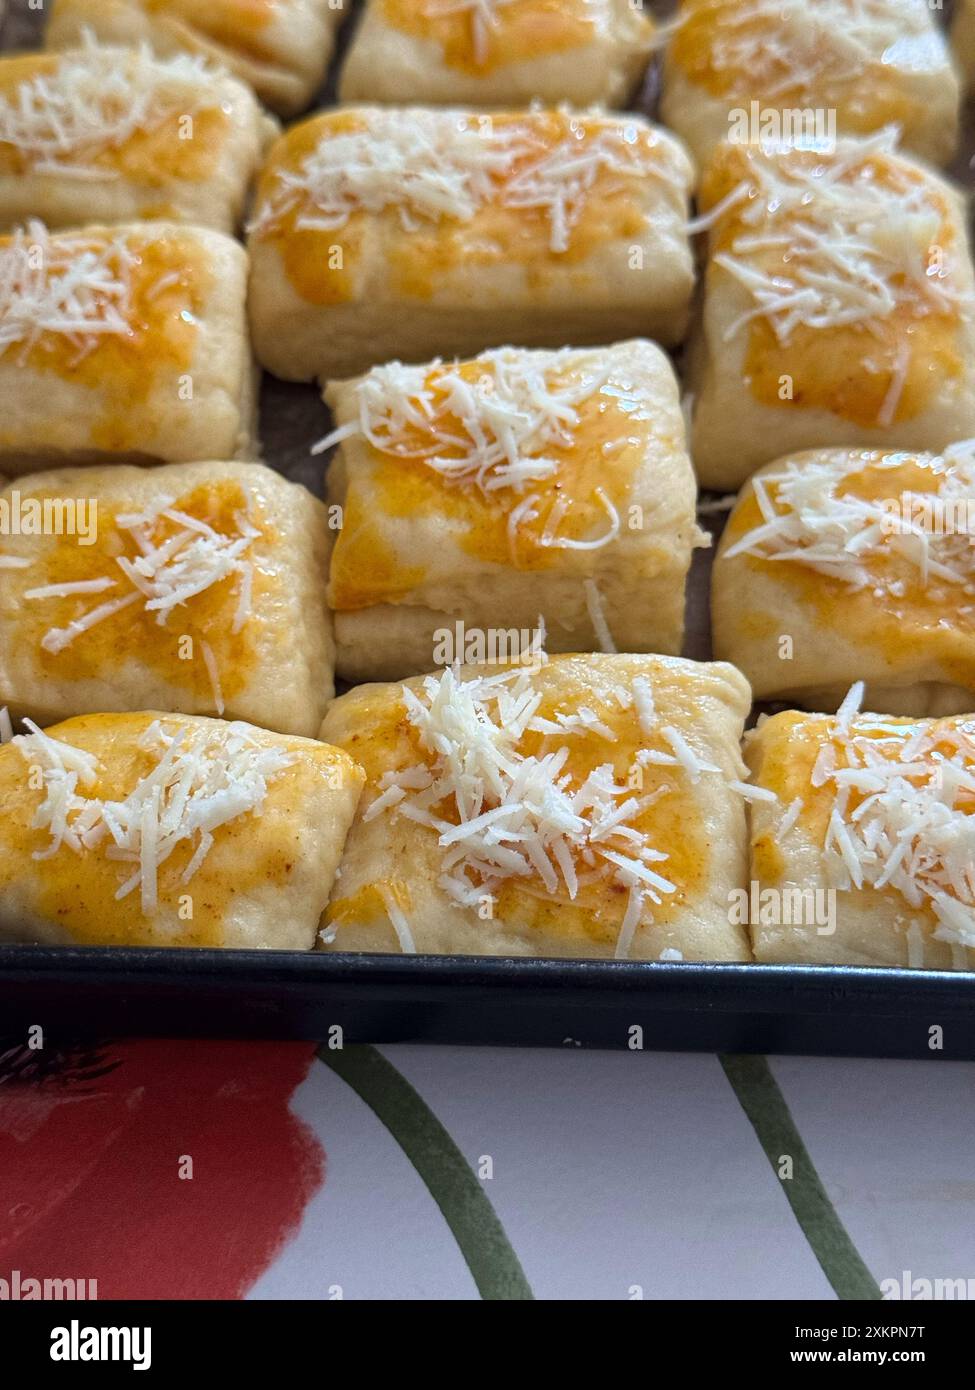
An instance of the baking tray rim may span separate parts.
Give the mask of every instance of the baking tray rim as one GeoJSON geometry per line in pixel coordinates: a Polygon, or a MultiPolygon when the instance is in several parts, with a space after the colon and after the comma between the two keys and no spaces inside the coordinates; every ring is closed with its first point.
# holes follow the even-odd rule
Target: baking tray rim
{"type": "Polygon", "coordinates": [[[482,1003],[500,1003],[516,994],[522,1005],[532,1001],[606,1008],[633,999],[671,1010],[774,1013],[803,1011],[815,1014],[859,1009],[896,1014],[934,1003],[967,1011],[975,1009],[975,972],[827,964],[728,962],[667,962],[599,959],[407,955],[200,948],[0,944],[0,986],[55,980],[113,984],[119,987],[167,986],[219,992],[250,987],[266,992],[299,987],[324,994],[331,988],[367,990],[374,1001],[377,991],[417,1002],[448,1002],[455,993],[483,993],[482,1003]]]}
{"type": "MultiPolygon", "coordinates": [[[[951,1015],[975,1022],[975,972],[914,970],[904,968],[782,963],[616,961],[607,959],[315,953],[214,948],[9,944],[0,944],[0,1033],[6,1032],[5,1019],[29,1007],[43,1021],[49,1005],[54,1015],[69,1002],[70,1015],[97,1023],[100,1012],[111,1033],[114,1018],[126,1016],[125,1035],[138,1036],[128,1026],[129,1010],[141,1000],[151,1003],[175,1030],[187,1025],[181,1014],[210,1006],[250,1034],[253,1021],[275,1009],[282,1038],[309,1027],[308,1012],[321,1016],[333,1005],[377,1035],[383,1031],[381,1016],[402,1007],[411,1011],[411,1029],[419,1039],[424,1018],[462,1004],[487,1035],[503,1010],[514,1010],[513,1028],[524,1045],[532,1046],[531,1010],[556,1011],[568,1019],[597,1011],[630,1022],[630,1010],[652,1010],[673,1020],[711,1015],[724,1026],[751,1017],[768,1022],[806,1019],[817,1041],[806,1052],[829,1048],[831,1029],[856,1031],[857,1020],[885,1018],[923,1023],[951,1015]]],[[[659,121],[655,98],[656,65],[650,64],[651,86],[628,107],[659,121]]],[[[23,7],[8,8],[0,34],[0,52],[20,52],[24,41],[6,44],[23,7]]],[[[329,86],[297,120],[335,104],[329,86]]],[[[341,47],[331,64],[330,83],[342,68],[341,47]]],[[[346,22],[339,42],[344,48],[356,26],[346,22]]],[[[270,452],[287,461],[288,449],[275,443],[270,452]]],[[[950,176],[960,182],[965,174],[958,165],[950,176]]],[[[975,1060],[975,1031],[967,1054],[975,1060]]],[[[655,15],[671,6],[654,5],[655,15]]]]}

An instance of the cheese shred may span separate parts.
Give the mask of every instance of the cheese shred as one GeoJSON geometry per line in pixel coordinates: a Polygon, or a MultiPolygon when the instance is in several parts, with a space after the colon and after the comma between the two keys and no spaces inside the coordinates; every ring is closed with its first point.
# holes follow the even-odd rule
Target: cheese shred
{"type": "MultiPolygon", "coordinates": [[[[966,968],[965,949],[975,949],[975,719],[949,719],[899,723],[858,711],[863,698],[863,683],[854,685],[833,720],[812,773],[812,785],[830,798],[822,848],[829,885],[839,891],[896,889],[915,912],[930,911],[935,919],[933,937],[952,946],[961,968],[966,968]]],[[[916,932],[909,940],[910,965],[923,964],[923,938],[916,932]]],[[[787,811],[790,828],[799,818],[802,802],[787,811]]]]}
{"type": "Polygon", "coordinates": [[[762,519],[724,551],[724,560],[745,554],[777,564],[800,565],[837,580],[853,590],[872,589],[878,596],[901,597],[906,578],[923,588],[946,584],[960,597],[975,597],[975,550],[971,523],[975,510],[975,439],[952,445],[941,455],[875,454],[837,451],[814,459],[787,462],[783,468],[755,477],[750,485],[762,519]],[[909,465],[916,478],[909,490],[891,488],[887,495],[863,497],[850,483],[866,470],[882,481],[884,473],[899,470],[909,465]]]}
{"type": "Polygon", "coordinates": [[[32,219],[25,228],[18,228],[0,249],[0,359],[10,349],[17,349],[17,361],[22,365],[33,347],[47,334],[62,337],[76,349],[75,363],[91,353],[105,336],[123,337],[131,332],[131,272],[137,258],[124,233],[111,234],[105,240],[80,232],[50,234],[44,224],[32,219]]]}
{"type": "Polygon", "coordinates": [[[683,179],[658,136],[631,119],[603,120],[588,127],[584,119],[558,112],[559,133],[553,141],[546,125],[529,112],[517,120],[415,109],[405,121],[399,112],[372,109],[359,128],[326,134],[296,169],[277,169],[275,186],[251,224],[250,231],[263,236],[291,215],[295,230],[337,231],[356,213],[395,213],[403,230],[411,233],[446,220],[469,224],[487,205],[540,212],[548,224],[550,253],[561,256],[570,249],[575,228],[592,198],[651,177],[683,192],[683,179]]]}
{"type": "Polygon", "coordinates": [[[78,855],[103,848],[106,858],[129,868],[115,896],[120,901],[138,888],[142,913],[149,916],[159,909],[159,871],[178,848],[190,851],[179,883],[189,883],[208,855],[217,830],[242,816],[261,815],[270,783],[294,761],[282,748],[262,746],[245,723],[231,723],[219,730],[193,731],[184,726],[171,736],[159,720],[152,723],[139,740],[138,749],[156,760],[122,801],[90,795],[101,771],[97,757],[43,732],[30,720],[23,721],[30,732],[11,739],[28,766],[41,768],[44,794],[31,826],[49,832],[50,844],[32,856],[39,860],[51,858],[65,846],[78,855]]]}
{"type": "MultiPolygon", "coordinates": [[[[478,491],[486,500],[513,493],[507,518],[514,560],[519,536],[530,522],[543,520],[537,544],[547,548],[583,551],[600,550],[620,536],[621,524],[618,510],[602,485],[595,488],[588,504],[598,518],[582,537],[566,535],[562,524],[572,505],[561,492],[550,498],[539,489],[559,476],[564,452],[576,446],[582,407],[595,399],[604,410],[614,409],[622,443],[631,441],[634,423],[647,420],[649,405],[634,384],[610,378],[609,371],[589,361],[581,368],[573,350],[537,353],[505,348],[485,352],[468,364],[435,362],[425,366],[408,366],[395,362],[374,368],[355,386],[359,414],[312,446],[316,455],[352,437],[363,438],[376,451],[397,460],[416,462],[432,470],[450,486],[478,491]]],[[[603,415],[608,431],[615,416],[603,415]]]]}
{"type": "Polygon", "coordinates": [[[102,47],[87,33],[83,49],[62,55],[53,71],[41,71],[16,85],[0,98],[0,143],[11,147],[30,173],[71,179],[108,180],[120,178],[119,171],[100,159],[108,151],[119,150],[137,134],[155,131],[173,117],[191,117],[205,107],[217,108],[217,102],[206,92],[215,75],[201,57],[184,53],[165,58],[154,56],[147,45],[132,49],[102,47]]]}
{"type": "MultiPolygon", "coordinates": [[[[42,649],[56,655],[64,650],[86,632],[135,604],[141,604],[145,613],[153,615],[158,626],[165,626],[173,612],[219,583],[232,578],[236,587],[236,604],[230,631],[238,633],[251,615],[253,566],[248,556],[252,544],[261,534],[243,513],[234,514],[235,532],[226,534],[175,507],[171,499],[162,499],[155,507],[142,514],[119,514],[115,519],[116,530],[136,546],[136,556],[117,555],[118,577],[104,576],[70,584],[41,586],[26,592],[25,597],[34,601],[102,593],[123,581],[129,591],[100,603],[63,627],[50,627],[41,640],[42,649]]],[[[200,647],[217,714],[223,716],[225,707],[217,661],[210,642],[200,639],[200,647]]]]}
{"type": "MultiPolygon", "coordinates": [[[[425,678],[419,693],[403,686],[404,712],[426,761],[386,773],[363,817],[368,822],[381,815],[404,817],[436,833],[441,856],[439,885],[457,907],[475,907],[510,881],[537,884],[546,894],[575,900],[587,885],[619,884],[628,894],[616,948],[617,957],[629,955],[636,932],[648,919],[653,906],[678,889],[666,875],[667,855],[653,846],[638,821],[660,793],[642,795],[618,780],[612,760],[599,763],[581,779],[572,778],[568,735],[583,734],[613,744],[618,737],[597,710],[587,706],[542,717],[538,712],[542,697],[530,672],[521,668],[492,675],[464,678],[456,668],[425,678]],[[527,734],[543,735],[539,751],[526,755],[519,746],[527,734]]],[[[388,884],[380,891],[401,944],[412,940],[400,902],[388,884]]],[[[648,726],[651,718],[652,693],[642,686],[637,698],[648,726]]],[[[618,708],[633,708],[635,692],[621,689],[613,695],[618,708]]]]}
{"type": "MultiPolygon", "coordinates": [[[[866,140],[840,140],[833,152],[817,153],[801,147],[773,150],[746,146],[745,194],[732,199],[715,222],[722,229],[727,221],[730,231],[713,257],[713,267],[735,280],[747,296],[748,306],[723,332],[726,342],[758,319],[768,323],[781,347],[789,346],[799,329],[818,331],[854,326],[874,334],[901,312],[914,319],[972,309],[972,292],[959,283],[958,256],[943,249],[955,240],[944,230],[951,213],[944,194],[933,181],[895,159],[897,131],[885,130],[866,140]],[[932,260],[932,247],[942,247],[937,260],[932,260]]],[[[902,340],[877,424],[892,423],[911,367],[910,342],[902,340]]]]}

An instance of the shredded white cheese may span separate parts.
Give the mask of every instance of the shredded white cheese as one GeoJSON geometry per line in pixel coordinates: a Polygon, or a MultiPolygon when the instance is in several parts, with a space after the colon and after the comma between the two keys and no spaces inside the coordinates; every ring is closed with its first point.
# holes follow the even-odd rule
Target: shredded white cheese
{"type": "Polygon", "coordinates": [[[538,544],[558,549],[593,550],[606,546],[620,534],[620,514],[602,487],[595,488],[594,499],[608,523],[593,535],[577,539],[559,533],[570,502],[558,495],[546,503],[534,487],[559,476],[559,451],[573,448],[582,405],[599,395],[608,412],[602,416],[604,428],[611,432],[614,419],[623,442],[632,437],[634,424],[648,419],[650,404],[637,386],[612,378],[609,369],[588,363],[583,370],[573,365],[578,356],[571,349],[542,353],[506,348],[484,352],[474,360],[476,375],[463,372],[459,363],[411,367],[395,362],[372,369],[355,387],[359,415],[314,445],[311,453],[318,454],[347,439],[361,436],[377,451],[397,459],[422,462],[452,486],[477,490],[487,498],[509,489],[522,499],[508,512],[513,554],[519,526],[538,519],[548,506],[538,544]]]}
{"type": "MultiPolygon", "coordinates": [[[[815,154],[803,149],[769,150],[748,146],[746,178],[731,196],[737,228],[728,248],[715,252],[712,263],[742,285],[751,305],[725,329],[724,338],[729,342],[756,319],[767,321],[781,346],[789,345],[797,328],[828,330],[847,325],[876,329],[904,305],[919,315],[946,313],[971,304],[971,294],[959,285],[957,254],[944,246],[938,264],[931,261],[931,248],[946,240],[942,228],[948,210],[936,185],[892,160],[897,132],[885,131],[867,140],[840,140],[834,152],[815,154]]],[[[900,359],[891,390],[880,412],[892,420],[910,363],[910,357],[900,359]]]]}
{"type": "Polygon", "coordinates": [[[117,580],[106,578],[95,579],[38,586],[24,591],[22,597],[27,600],[69,597],[73,595],[98,593],[115,586],[117,580]]]}
{"type": "Polygon", "coordinates": [[[397,937],[402,954],[416,954],[416,947],[412,932],[405,914],[396,897],[393,889],[389,884],[383,883],[378,885],[378,890],[386,907],[389,918],[397,937]]]}
{"type": "Polygon", "coordinates": [[[515,209],[533,209],[545,212],[550,228],[550,250],[557,254],[565,253],[570,247],[573,232],[596,186],[606,174],[617,184],[620,178],[645,178],[650,171],[637,149],[637,126],[606,128],[588,136],[580,124],[549,152],[525,164],[507,179],[501,192],[500,201],[503,206],[515,209]]]}
{"type": "Polygon", "coordinates": [[[472,55],[476,64],[484,65],[489,59],[491,31],[497,29],[499,22],[498,10],[510,5],[514,0],[420,0],[420,12],[425,18],[435,19],[457,15],[469,16],[472,55]]]}
{"type": "MultiPolygon", "coordinates": [[[[247,553],[260,533],[243,513],[235,514],[235,533],[225,534],[174,506],[170,499],[163,499],[146,513],[118,515],[115,526],[135,543],[138,553],[134,559],[122,554],[114,559],[120,573],[117,577],[104,576],[71,584],[42,586],[27,591],[24,598],[38,601],[104,591],[122,582],[129,591],[92,608],[63,627],[50,627],[40,645],[51,654],[59,654],[86,632],[134,604],[141,603],[145,612],[154,614],[157,624],[165,627],[173,611],[225,579],[234,577],[237,587],[237,603],[231,631],[238,632],[251,613],[252,562],[247,553]]],[[[208,642],[200,641],[201,654],[212,689],[215,711],[222,717],[225,707],[215,653],[208,642]]]]}
{"type": "Polygon", "coordinates": [[[60,335],[75,347],[78,361],[94,350],[105,335],[124,336],[131,331],[131,269],[136,260],[123,232],[113,234],[103,241],[81,232],[50,234],[41,222],[31,221],[25,229],[16,229],[7,245],[0,248],[0,358],[9,348],[18,347],[21,363],[35,344],[44,334],[60,335]]]}
{"type": "Polygon", "coordinates": [[[780,844],[798,822],[803,809],[803,803],[801,797],[796,797],[790,804],[779,822],[776,832],[776,837],[780,844]]]}
{"type": "Polygon", "coordinates": [[[644,905],[644,895],[640,885],[632,884],[629,890],[627,906],[614,950],[614,959],[629,959],[634,937],[643,915],[644,905]]]}
{"type": "Polygon", "coordinates": [[[668,744],[678,765],[682,767],[692,783],[698,783],[703,773],[720,773],[720,768],[700,758],[692,749],[684,737],[673,726],[662,726],[661,733],[668,744]]]}
{"type": "Polygon", "coordinates": [[[924,936],[917,922],[911,922],[908,927],[906,933],[908,956],[908,966],[912,969],[923,969],[925,964],[925,947],[924,936]]]}
{"type": "Polygon", "coordinates": [[[376,110],[361,129],[327,134],[295,171],[284,169],[277,172],[277,186],[250,227],[258,234],[297,208],[296,229],[339,230],[357,212],[377,214],[388,208],[395,209],[405,231],[446,218],[468,222],[495,194],[497,183],[511,168],[513,161],[528,154],[535,146],[521,126],[505,125],[492,137],[488,125],[418,109],[405,121],[399,113],[376,110]]]}
{"type": "Polygon", "coordinates": [[[737,501],[737,494],[732,493],[705,500],[698,499],[696,509],[698,515],[703,516],[717,515],[732,511],[737,501]]]}
{"type": "MultiPolygon", "coordinates": [[[[975,948],[975,719],[946,719],[903,724],[856,712],[864,694],[861,682],[852,689],[830,729],[812,773],[812,786],[827,789],[833,798],[823,844],[824,861],[831,886],[841,891],[895,888],[914,909],[931,908],[937,921],[933,936],[958,948],[975,948]]],[[[915,964],[919,955],[916,944],[911,953],[915,964]]]]}
{"type": "Polygon", "coordinates": [[[27,764],[41,768],[45,793],[32,823],[34,829],[47,829],[51,838],[46,849],[34,852],[34,859],[52,858],[64,845],[79,855],[106,845],[106,856],[130,867],[115,896],[119,901],[138,888],[143,914],[155,913],[159,904],[158,873],[178,846],[190,845],[194,848],[178,882],[188,884],[208,855],[218,829],[245,814],[261,815],[270,782],[294,761],[282,748],[262,746],[248,725],[233,722],[220,729],[192,730],[185,726],[171,736],[158,720],[149,726],[139,741],[139,749],[158,755],[155,764],[122,800],[108,800],[85,793],[97,780],[100,764],[93,755],[45,733],[29,720],[24,721],[31,732],[12,739],[27,764]]]}
{"type": "Polygon", "coordinates": [[[531,113],[516,122],[415,108],[406,121],[398,111],[372,110],[362,128],[326,134],[296,170],[278,169],[274,188],[249,228],[259,236],[294,211],[296,229],[337,231],[357,212],[377,214],[392,208],[407,232],[448,219],[466,224],[486,205],[541,210],[547,218],[553,255],[568,251],[574,228],[596,188],[610,192],[626,182],[653,176],[676,188],[681,178],[666,157],[647,159],[647,132],[631,119],[587,129],[582,118],[567,118],[564,135],[553,144],[531,113]]]}
{"type": "Polygon", "coordinates": [[[758,96],[765,104],[790,96],[800,106],[813,105],[839,83],[870,81],[870,68],[899,63],[916,71],[946,63],[944,43],[931,21],[929,0],[775,0],[727,0],[711,10],[708,52],[709,68],[723,80],[727,98],[745,103],[758,96]]]}
{"type": "Polygon", "coordinates": [[[633,679],[632,686],[633,702],[635,706],[641,732],[646,736],[650,736],[654,731],[657,720],[652,684],[646,676],[638,676],[633,679]]]}
{"type": "Polygon", "coordinates": [[[596,583],[592,578],[586,578],[583,583],[587,611],[602,652],[612,654],[617,651],[614,640],[605,615],[603,599],[596,583]]]}
{"type": "Polygon", "coordinates": [[[192,116],[215,101],[206,93],[214,74],[200,57],[186,54],[165,58],[154,57],[147,45],[131,50],[98,46],[90,36],[83,50],[61,56],[54,72],[39,72],[0,97],[0,143],[12,145],[32,173],[79,179],[118,178],[118,170],[91,162],[101,153],[123,147],[136,133],[154,131],[175,115],[192,116]]]}
{"type": "Polygon", "coordinates": [[[955,515],[964,523],[975,510],[975,439],[949,447],[943,455],[875,454],[837,451],[796,462],[752,479],[751,486],[763,519],[724,552],[725,560],[743,554],[778,563],[799,565],[839,580],[853,590],[868,588],[898,596],[904,573],[922,586],[948,584],[966,595],[975,594],[975,530],[954,525],[955,515]],[[854,494],[846,485],[855,474],[892,472],[907,465],[922,471],[929,483],[870,500],[854,494]],[[898,562],[891,567],[875,563],[883,559],[898,562]]]}
{"type": "Polygon", "coordinates": [[[217,661],[211,645],[206,640],[201,640],[202,654],[210,683],[216,712],[219,717],[223,716],[225,708],[217,661]]]}
{"type": "Polygon", "coordinates": [[[865,682],[858,681],[853,684],[840,704],[835,717],[835,725],[837,732],[843,735],[848,734],[851,720],[860,710],[865,692],[865,682]]]}
{"type": "MultiPolygon", "coordinates": [[[[617,951],[628,950],[646,908],[676,890],[661,870],[668,856],[652,847],[634,823],[651,800],[618,783],[611,762],[600,764],[577,785],[568,770],[569,748],[565,743],[546,753],[524,755],[519,746],[526,732],[538,732],[548,736],[571,733],[572,714],[581,715],[581,726],[600,738],[613,733],[594,710],[560,712],[550,721],[537,715],[542,696],[524,668],[466,680],[451,668],[425,679],[419,695],[404,686],[403,696],[408,719],[429,762],[386,774],[365,818],[384,813],[407,818],[436,831],[442,855],[439,883],[455,904],[471,907],[511,878],[538,879],[548,894],[563,892],[573,901],[584,883],[608,881],[622,884],[630,891],[617,951]]],[[[403,921],[397,916],[395,901],[385,899],[393,925],[402,938],[403,921]]]]}
{"type": "Polygon", "coordinates": [[[736,779],[730,779],[727,784],[731,790],[735,791],[747,801],[758,801],[772,803],[776,803],[778,799],[777,795],[769,789],[755,785],[736,779]]]}

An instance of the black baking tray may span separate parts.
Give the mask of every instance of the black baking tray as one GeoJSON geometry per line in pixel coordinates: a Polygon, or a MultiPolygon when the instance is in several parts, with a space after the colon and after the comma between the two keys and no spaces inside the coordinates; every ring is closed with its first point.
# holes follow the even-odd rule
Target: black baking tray
{"type": "Polygon", "coordinates": [[[411,1042],[725,1052],[765,1052],[975,1061],[975,974],[852,967],[470,958],[179,949],[0,946],[0,1035],[23,1038],[30,1026],[41,1025],[47,1047],[82,1037],[139,1036],[336,1040],[346,1044],[411,1042]]]}
{"type": "MultiPolygon", "coordinates": [[[[120,1036],[258,1038],[327,1040],[338,1026],[344,1042],[463,1044],[774,1053],[975,1060],[975,973],[823,966],[478,958],[181,949],[0,945],[0,1037],[23,1041],[28,1027],[41,1025],[47,1047],[79,1038],[120,1036]]],[[[309,444],[329,431],[328,416],[314,389],[276,381],[265,373],[260,396],[265,462],[321,495],[322,462],[309,456],[309,444]]],[[[709,659],[708,589],[711,552],[698,550],[688,588],[686,657],[709,659]]],[[[36,46],[46,14],[25,0],[0,1],[0,52],[36,46]]],[[[975,139],[970,110],[967,134],[952,174],[971,188],[975,139]]],[[[653,66],[632,108],[654,116],[657,69],[653,66]]],[[[336,64],[314,107],[334,102],[336,64]]],[[[661,18],[673,9],[672,0],[650,0],[648,7],[661,18]]],[[[342,53],[358,17],[353,13],[339,36],[342,53]]],[[[711,514],[699,520],[717,535],[724,518],[711,514]]]]}

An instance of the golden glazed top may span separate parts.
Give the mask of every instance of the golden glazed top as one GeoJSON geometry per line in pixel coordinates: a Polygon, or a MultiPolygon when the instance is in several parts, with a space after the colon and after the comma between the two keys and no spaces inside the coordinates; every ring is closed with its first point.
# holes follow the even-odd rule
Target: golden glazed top
{"type": "Polygon", "coordinates": [[[927,111],[910,93],[905,79],[912,73],[943,69],[948,59],[925,0],[778,0],[683,0],[666,59],[667,67],[730,107],[748,110],[756,99],[764,110],[824,109],[836,112],[841,129],[850,134],[867,134],[897,123],[908,136],[927,119],[927,111]]]}
{"type": "Polygon", "coordinates": [[[614,20],[611,0],[381,0],[382,17],[389,25],[410,36],[438,44],[446,66],[469,75],[485,76],[512,63],[524,62],[582,47],[614,20]]]}
{"type": "Polygon", "coordinates": [[[212,175],[229,129],[229,110],[208,92],[214,75],[198,58],[182,55],[169,59],[154,58],[146,51],[92,47],[68,54],[29,54],[0,59],[0,175],[55,175],[63,179],[126,178],[151,188],[163,186],[174,179],[198,182],[212,175]]]}
{"type": "MultiPolygon", "coordinates": [[[[800,455],[762,471],[752,479],[732,514],[722,540],[719,563],[730,560],[768,577],[815,613],[822,631],[836,631],[846,642],[878,648],[895,670],[922,649],[942,663],[946,679],[975,689],[975,463],[970,445],[958,445],[943,456],[840,450],[800,455]]],[[[754,628],[775,616],[758,612],[740,615],[742,623],[754,628]]]]}
{"type": "Polygon", "coordinates": [[[214,723],[171,715],[135,714],[82,716],[0,747],[0,887],[6,900],[61,926],[75,942],[96,944],[220,946],[235,899],[288,886],[295,869],[296,810],[316,785],[354,785],[362,775],[342,752],[321,743],[272,735],[247,725],[214,723]],[[53,813],[58,807],[66,812],[63,822],[53,813]]]}
{"type": "Polygon", "coordinates": [[[354,299],[371,267],[379,260],[395,294],[430,299],[444,277],[458,269],[519,263],[541,277],[550,266],[579,263],[608,242],[638,240],[651,224],[650,191],[683,216],[690,179],[690,165],[676,141],[634,118],[537,111],[475,116],[447,110],[414,110],[408,114],[388,109],[348,108],[323,113],[293,127],[273,146],[259,184],[251,235],[278,248],[292,289],[309,303],[324,304],[354,299]]]}
{"type": "MultiPolygon", "coordinates": [[[[463,363],[414,368],[395,365],[375,369],[358,384],[335,437],[343,437],[350,462],[343,528],[333,552],[329,603],[341,610],[400,599],[424,583],[430,570],[415,553],[399,559],[392,521],[413,518],[443,517],[457,548],[483,562],[528,570],[574,565],[574,557],[612,543],[626,525],[626,498],[651,436],[665,434],[634,368],[610,355],[537,354],[502,349],[463,363]]],[[[680,448],[681,440],[666,438],[666,448],[680,448]]]]}
{"type": "Polygon", "coordinates": [[[973,313],[973,292],[958,209],[946,183],[894,153],[888,134],[867,142],[840,141],[835,152],[727,144],[717,150],[704,175],[700,195],[702,209],[712,222],[708,284],[713,296],[718,283],[734,294],[735,316],[720,332],[733,351],[744,337],[744,376],[754,398],[780,409],[824,409],[857,425],[885,429],[920,416],[946,377],[958,377],[964,368],[959,349],[960,325],[973,313]]]}

